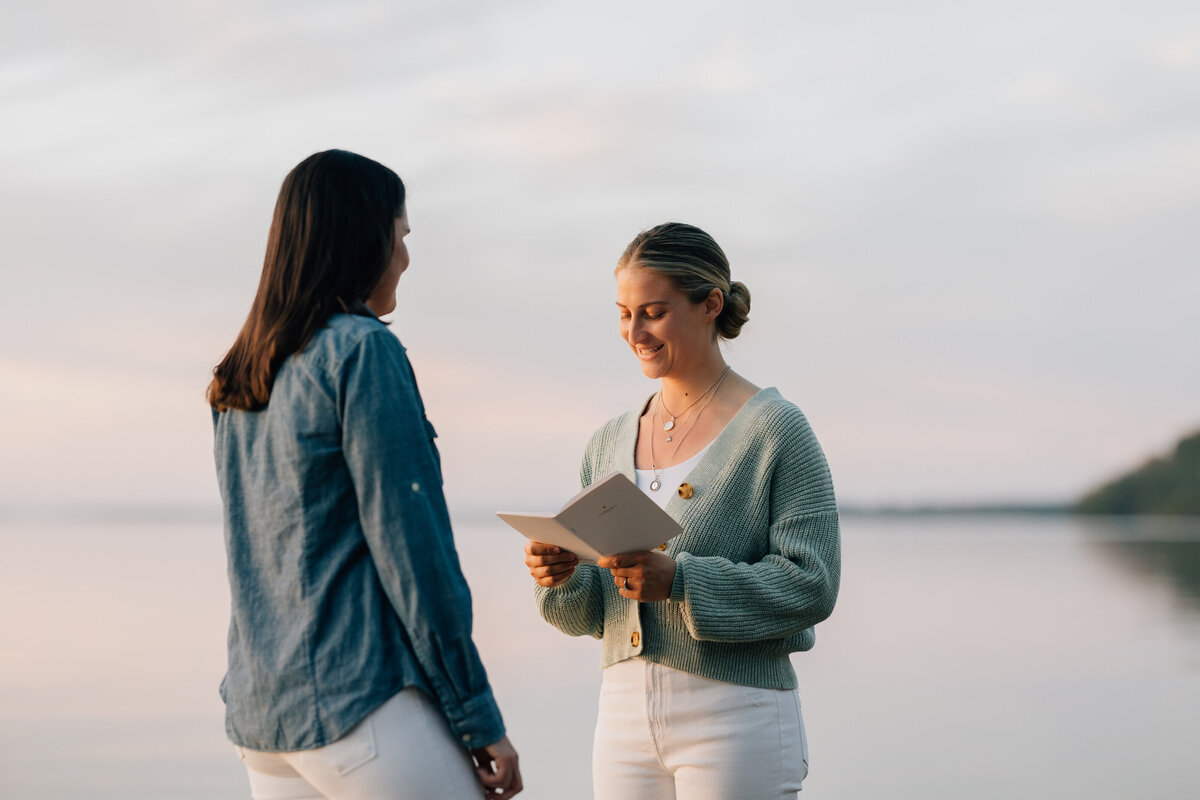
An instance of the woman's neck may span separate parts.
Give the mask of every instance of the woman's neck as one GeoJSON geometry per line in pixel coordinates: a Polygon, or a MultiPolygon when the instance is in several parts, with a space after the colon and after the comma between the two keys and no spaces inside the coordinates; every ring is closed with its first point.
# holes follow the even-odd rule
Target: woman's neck
{"type": "Polygon", "coordinates": [[[710,359],[702,366],[678,377],[664,376],[661,381],[661,398],[666,407],[676,414],[682,414],[683,410],[695,402],[719,380],[728,367],[719,355],[714,359],[710,359]]]}

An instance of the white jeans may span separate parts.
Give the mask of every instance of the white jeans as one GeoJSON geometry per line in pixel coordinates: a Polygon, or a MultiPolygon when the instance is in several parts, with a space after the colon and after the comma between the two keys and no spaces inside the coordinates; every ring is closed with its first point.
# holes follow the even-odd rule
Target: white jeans
{"type": "Polygon", "coordinates": [[[474,773],[469,754],[456,742],[442,713],[423,692],[409,688],[393,696],[339,740],[317,749],[278,753],[236,748],[247,768],[253,800],[430,800],[480,798],[484,792],[474,773]]]}
{"type": "Polygon", "coordinates": [[[796,691],[755,688],[709,680],[634,657],[604,669],[593,755],[593,781],[595,800],[776,800],[794,798],[808,772],[808,749],[796,691]]]}

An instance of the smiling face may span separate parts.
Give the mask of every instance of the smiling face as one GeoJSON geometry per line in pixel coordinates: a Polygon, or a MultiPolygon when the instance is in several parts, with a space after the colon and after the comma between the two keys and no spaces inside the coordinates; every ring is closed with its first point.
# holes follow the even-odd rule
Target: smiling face
{"type": "Polygon", "coordinates": [[[639,360],[644,374],[651,379],[682,378],[697,371],[708,362],[717,346],[713,324],[722,307],[722,296],[716,289],[702,302],[694,303],[666,277],[655,270],[634,265],[619,269],[617,273],[617,304],[620,314],[620,334],[639,360]]]}
{"type": "Polygon", "coordinates": [[[378,317],[392,312],[396,306],[396,291],[400,277],[409,265],[409,254],[404,239],[410,231],[406,210],[395,221],[393,250],[388,266],[375,288],[367,299],[366,304],[378,317]]]}

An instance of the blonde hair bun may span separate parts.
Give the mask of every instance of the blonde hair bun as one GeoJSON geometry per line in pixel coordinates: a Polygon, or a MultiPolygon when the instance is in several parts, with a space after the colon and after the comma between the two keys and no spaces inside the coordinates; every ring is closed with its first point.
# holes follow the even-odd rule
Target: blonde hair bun
{"type": "Polygon", "coordinates": [[[725,304],[720,315],[717,319],[718,333],[723,339],[735,339],[739,334],[741,329],[749,320],[751,297],[749,289],[742,282],[732,281],[729,292],[725,293],[725,304]]]}

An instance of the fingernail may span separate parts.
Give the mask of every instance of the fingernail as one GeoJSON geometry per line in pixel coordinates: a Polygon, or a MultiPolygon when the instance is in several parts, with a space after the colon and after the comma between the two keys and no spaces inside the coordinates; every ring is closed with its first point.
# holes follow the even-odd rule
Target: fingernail
{"type": "Polygon", "coordinates": [[[560,548],[556,547],[552,547],[550,551],[551,554],[558,554],[561,552],[560,548]]]}

